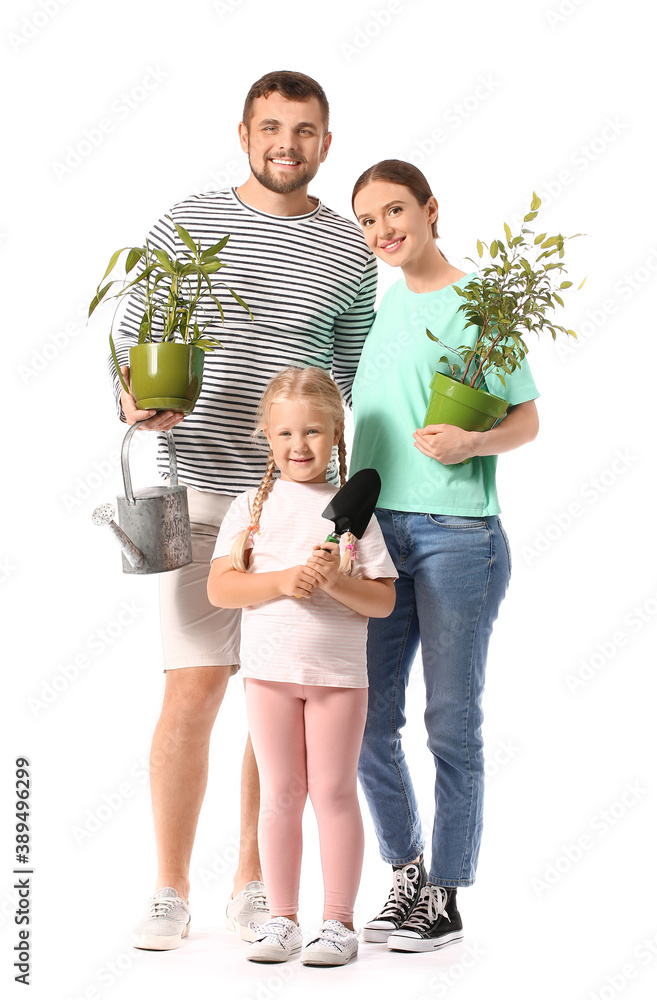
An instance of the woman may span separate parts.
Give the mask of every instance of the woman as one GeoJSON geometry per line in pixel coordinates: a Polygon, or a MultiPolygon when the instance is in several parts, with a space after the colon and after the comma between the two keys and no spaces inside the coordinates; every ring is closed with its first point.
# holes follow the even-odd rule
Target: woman
{"type": "Polygon", "coordinates": [[[536,388],[526,362],[502,383],[497,378],[489,390],[509,401],[508,415],[496,428],[479,434],[445,424],[422,427],[432,374],[444,349],[426,337],[426,327],[451,349],[475,340],[476,329],[465,330],[460,298],[451,287],[474,278],[451,265],[436,245],[438,205],[422,172],[404,161],[385,160],[368,169],[355,183],[352,204],[367,243],[376,256],[402,271],[403,277],[384,296],[362,355],[353,390],[355,432],[351,471],[370,466],[378,468],[383,484],[376,514],[397,571],[395,610],[389,618],[370,621],[368,643],[370,702],[358,773],[373,816],[382,858],[393,866],[393,885],[383,910],[363,929],[364,940],[385,942],[394,950],[430,951],[463,938],[455,890],[474,882],[482,828],[484,763],[481,707],[488,641],[511,575],[508,543],[500,522],[495,482],[496,456],[533,440],[537,433],[536,388]],[[420,642],[426,690],[425,722],[436,769],[434,819],[430,871],[424,870],[421,817],[398,733],[405,723],[405,693],[411,667],[420,642]]]}

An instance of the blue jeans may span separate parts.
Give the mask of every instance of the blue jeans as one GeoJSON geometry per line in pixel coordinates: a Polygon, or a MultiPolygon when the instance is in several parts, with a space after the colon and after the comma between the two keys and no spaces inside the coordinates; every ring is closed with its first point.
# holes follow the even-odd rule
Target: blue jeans
{"type": "Polygon", "coordinates": [[[424,848],[421,819],[399,734],[405,723],[405,693],[416,652],[420,644],[426,693],[425,725],[436,771],[432,851],[429,881],[444,886],[466,886],[474,881],[482,830],[484,767],[482,732],[482,699],[488,642],[511,575],[508,541],[497,516],[481,518],[408,513],[378,509],[376,515],[399,576],[396,585],[396,606],[388,619],[370,619],[368,629],[369,710],[359,764],[359,775],[373,819],[383,860],[394,865],[414,861],[424,848]]]}

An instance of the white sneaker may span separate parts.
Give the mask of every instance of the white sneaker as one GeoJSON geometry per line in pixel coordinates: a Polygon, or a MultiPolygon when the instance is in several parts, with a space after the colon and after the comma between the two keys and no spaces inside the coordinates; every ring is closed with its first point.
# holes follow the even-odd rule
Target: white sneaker
{"type": "Polygon", "coordinates": [[[171,950],[180,946],[182,938],[188,936],[191,919],[189,907],[177,894],[173,887],[160,888],[150,899],[147,911],[133,930],[133,947],[149,950],[171,950]]]}
{"type": "Polygon", "coordinates": [[[284,962],[300,952],[302,945],[302,936],[300,928],[297,924],[285,917],[280,916],[270,920],[262,925],[256,937],[246,950],[247,960],[261,962],[284,962]]]}
{"type": "Polygon", "coordinates": [[[226,928],[237,932],[243,941],[252,941],[258,936],[259,925],[264,924],[271,918],[266,895],[264,883],[260,881],[255,880],[248,883],[242,891],[229,899],[226,910],[226,928]]]}
{"type": "Polygon", "coordinates": [[[301,954],[301,963],[305,965],[324,966],[331,966],[344,965],[358,954],[358,937],[357,932],[348,928],[341,922],[335,919],[327,919],[323,923],[316,938],[308,942],[301,954]]]}

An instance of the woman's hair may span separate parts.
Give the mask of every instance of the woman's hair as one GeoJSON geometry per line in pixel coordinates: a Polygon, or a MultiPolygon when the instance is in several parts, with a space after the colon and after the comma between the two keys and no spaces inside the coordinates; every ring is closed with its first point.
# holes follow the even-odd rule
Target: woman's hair
{"type": "MultiPolygon", "coordinates": [[[[337,447],[340,481],[341,486],[345,484],[347,471],[344,431],[344,406],[339,387],[325,370],[317,367],[298,368],[288,367],[278,372],[267,384],[258,407],[254,436],[262,433],[269,424],[271,407],[275,402],[292,401],[323,411],[333,419],[334,425],[341,424],[341,430],[337,447]]],[[[262,507],[273,485],[275,465],[273,453],[270,448],[266,469],[253,501],[251,512],[251,522],[248,528],[235,539],[231,548],[229,565],[232,570],[247,571],[246,557],[247,545],[253,532],[258,532],[262,507]]],[[[351,533],[346,533],[347,548],[341,560],[339,571],[346,574],[351,570],[355,539],[351,533]]]]}
{"type": "MultiPolygon", "coordinates": [[[[424,174],[413,164],[397,159],[387,159],[376,163],[361,174],[354,186],[352,197],[352,210],[356,195],[369,184],[375,181],[383,181],[404,186],[412,193],[419,205],[423,207],[433,195],[429,184],[424,174]]],[[[437,218],[431,223],[431,232],[434,239],[438,239],[437,218]]],[[[439,248],[442,258],[447,259],[439,248]]]]}

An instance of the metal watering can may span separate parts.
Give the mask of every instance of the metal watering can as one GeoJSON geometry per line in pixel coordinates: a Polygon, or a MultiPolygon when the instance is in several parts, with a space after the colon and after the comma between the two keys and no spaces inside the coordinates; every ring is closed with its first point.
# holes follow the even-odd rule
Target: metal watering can
{"type": "Polygon", "coordinates": [[[96,525],[108,525],[120,544],[122,551],[123,572],[131,574],[147,574],[171,571],[192,562],[191,535],[186,486],[178,484],[175,443],[173,433],[167,432],[170,474],[169,485],[152,487],[133,492],[128,457],[130,441],[140,423],[135,423],[129,428],[122,445],[121,459],[125,496],[117,498],[119,525],[113,520],[115,511],[111,504],[104,504],[93,510],[92,519],[96,525]]]}

